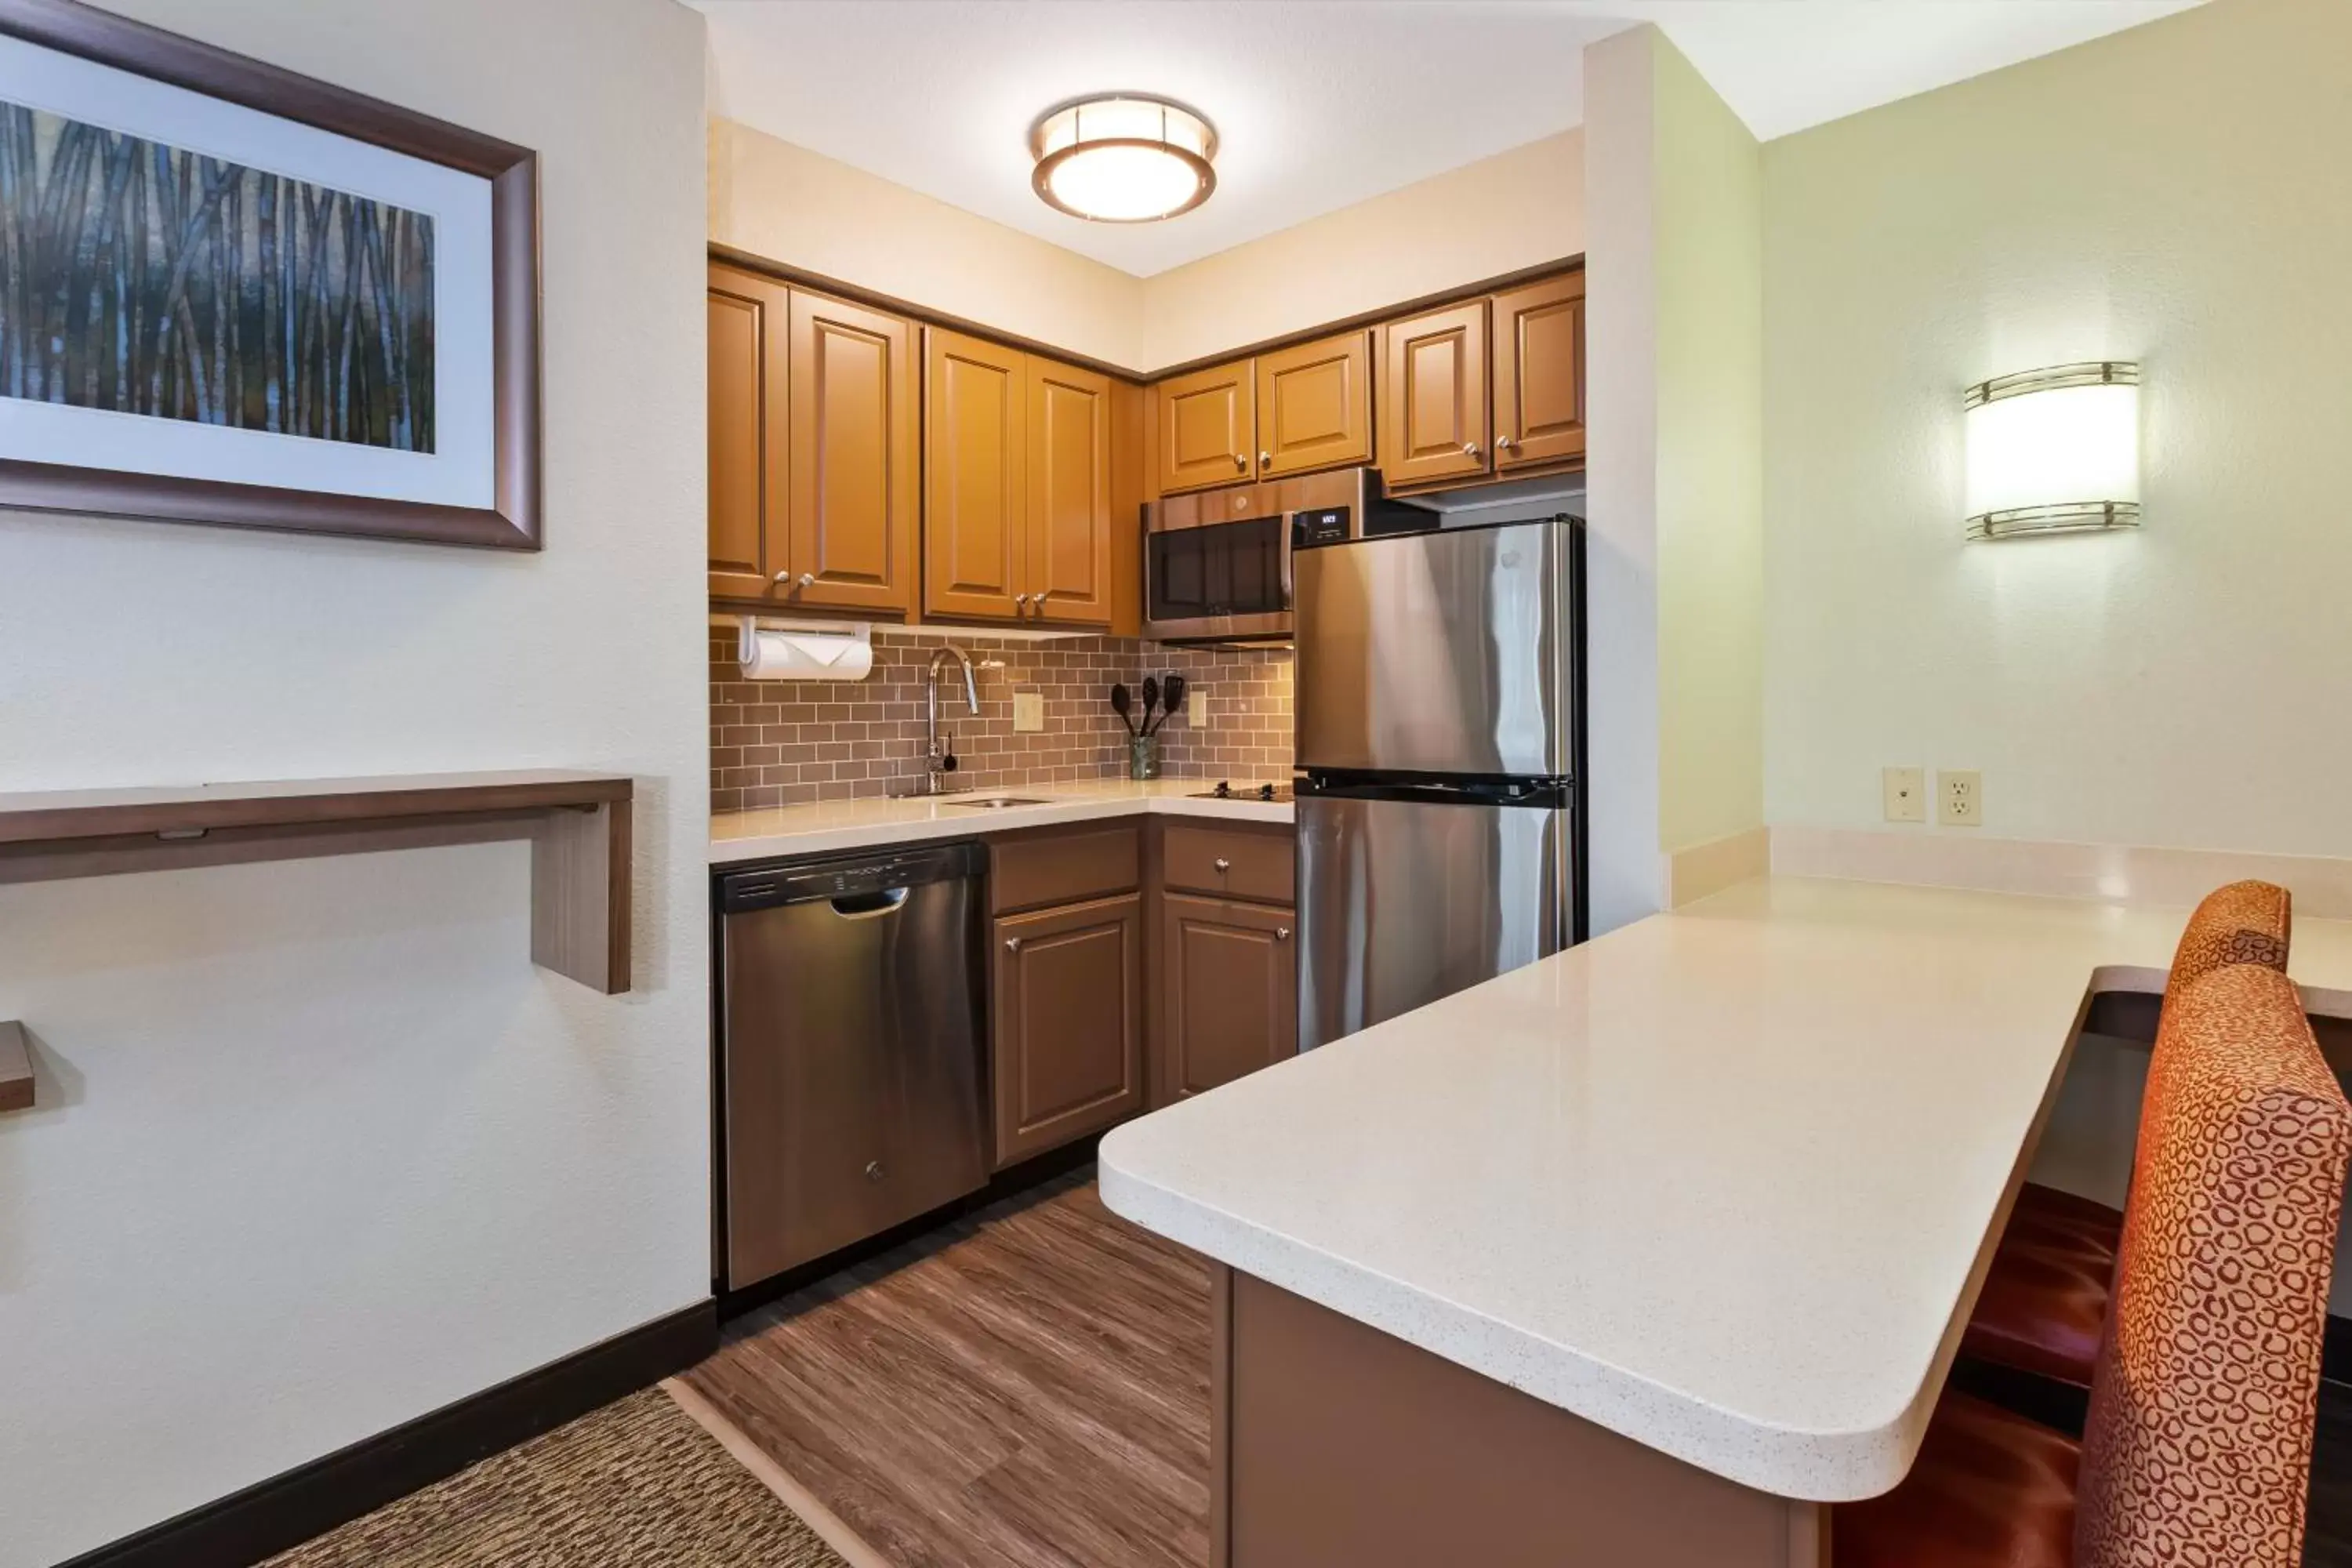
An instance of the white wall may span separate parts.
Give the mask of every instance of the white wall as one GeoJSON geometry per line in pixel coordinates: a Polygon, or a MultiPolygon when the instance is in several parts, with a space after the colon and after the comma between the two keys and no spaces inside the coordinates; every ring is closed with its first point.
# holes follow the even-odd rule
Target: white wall
{"type": "Polygon", "coordinates": [[[271,0],[138,0],[124,11],[540,150],[544,162],[547,552],[535,557],[0,513],[0,790],[549,764],[618,769],[638,776],[635,991],[606,999],[528,962],[528,851],[519,843],[0,889],[0,1017],[22,1017],[37,1036],[41,1110],[0,1120],[0,1565],[32,1568],[112,1540],[704,1298],[709,1285],[702,378],[703,130],[699,18],[666,0],[415,0],[393,8],[271,0]]]}
{"type": "Polygon", "coordinates": [[[1665,37],[1646,26],[1615,35],[1587,49],[1589,498],[1588,626],[1593,930],[1602,931],[1666,906],[1671,855],[1761,827],[1761,360],[1760,176],[1756,142],[1665,37]]]}
{"type": "Polygon", "coordinates": [[[2352,774],[2352,730],[2337,721],[2352,655],[2352,529],[2345,525],[2346,431],[2352,430],[2352,332],[2345,258],[2352,253],[2352,8],[2336,0],[2219,0],[2216,4],[1774,142],[1766,148],[1768,410],[1767,805],[1774,825],[1879,826],[1878,769],[1893,763],[1983,770],[1986,832],[2000,837],[2341,856],[2352,852],[2342,781],[2352,774]],[[2143,361],[2144,529],[2131,533],[1971,546],[1962,542],[1962,389],[1991,374],[2104,356],[2143,361]]]}

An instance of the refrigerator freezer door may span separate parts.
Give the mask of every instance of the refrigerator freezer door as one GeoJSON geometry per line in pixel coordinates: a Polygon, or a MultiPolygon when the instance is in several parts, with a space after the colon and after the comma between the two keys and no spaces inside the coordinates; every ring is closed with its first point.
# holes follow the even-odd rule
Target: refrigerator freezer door
{"type": "Polygon", "coordinates": [[[1496,777],[1567,777],[1574,772],[1574,691],[1570,524],[1547,521],[1391,536],[1295,552],[1297,765],[1303,770],[1496,777]]]}
{"type": "Polygon", "coordinates": [[[1558,952],[1571,941],[1572,810],[1304,795],[1297,801],[1300,1047],[1304,1050],[1349,1035],[1558,952]]]}

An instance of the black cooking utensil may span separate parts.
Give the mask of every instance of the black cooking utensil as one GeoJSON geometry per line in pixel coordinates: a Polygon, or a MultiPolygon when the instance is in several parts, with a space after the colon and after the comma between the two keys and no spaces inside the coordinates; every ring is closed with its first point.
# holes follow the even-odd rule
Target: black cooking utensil
{"type": "Polygon", "coordinates": [[[1153,714],[1159,703],[1160,693],[1159,682],[1155,678],[1146,676],[1140,683],[1143,700],[1143,719],[1140,733],[1146,737],[1154,732],[1153,714]]]}
{"type": "Polygon", "coordinates": [[[1187,683],[1184,676],[1180,673],[1171,673],[1167,677],[1162,689],[1164,707],[1160,728],[1183,709],[1187,683]]]}
{"type": "Polygon", "coordinates": [[[1138,732],[1129,717],[1131,710],[1131,700],[1129,689],[1121,682],[1110,687],[1109,695],[1110,704],[1117,714],[1120,717],[1132,739],[1138,732]]]}

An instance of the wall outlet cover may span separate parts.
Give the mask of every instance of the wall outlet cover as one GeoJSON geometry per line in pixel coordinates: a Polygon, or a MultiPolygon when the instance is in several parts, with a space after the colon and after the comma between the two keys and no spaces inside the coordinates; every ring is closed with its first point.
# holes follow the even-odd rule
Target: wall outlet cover
{"type": "Polygon", "coordinates": [[[1186,711],[1185,718],[1188,727],[1195,729],[1204,729],[1208,722],[1208,700],[1206,691],[1193,687],[1187,693],[1186,711]]]}
{"type": "Polygon", "coordinates": [[[1975,827],[1982,825],[1983,815],[1981,774],[1975,771],[1942,770],[1937,774],[1938,824],[1948,826],[1975,827]]]}
{"type": "Polygon", "coordinates": [[[1017,732],[1039,732],[1045,729],[1045,703],[1042,692],[1034,690],[1015,690],[1013,699],[1013,728],[1017,732]]]}
{"type": "Polygon", "coordinates": [[[1883,809],[1885,820],[1896,823],[1924,824],[1927,820],[1925,769],[1918,767],[1888,767],[1882,770],[1883,809]]]}

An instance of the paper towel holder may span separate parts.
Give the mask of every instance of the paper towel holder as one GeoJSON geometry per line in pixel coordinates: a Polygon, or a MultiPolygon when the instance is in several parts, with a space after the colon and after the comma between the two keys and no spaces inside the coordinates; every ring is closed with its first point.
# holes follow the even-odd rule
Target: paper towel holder
{"type": "Polygon", "coordinates": [[[753,655],[757,636],[762,630],[796,634],[847,637],[863,643],[871,644],[873,626],[870,622],[847,623],[815,620],[784,619],[746,614],[738,617],[738,663],[749,663],[753,655]]]}

